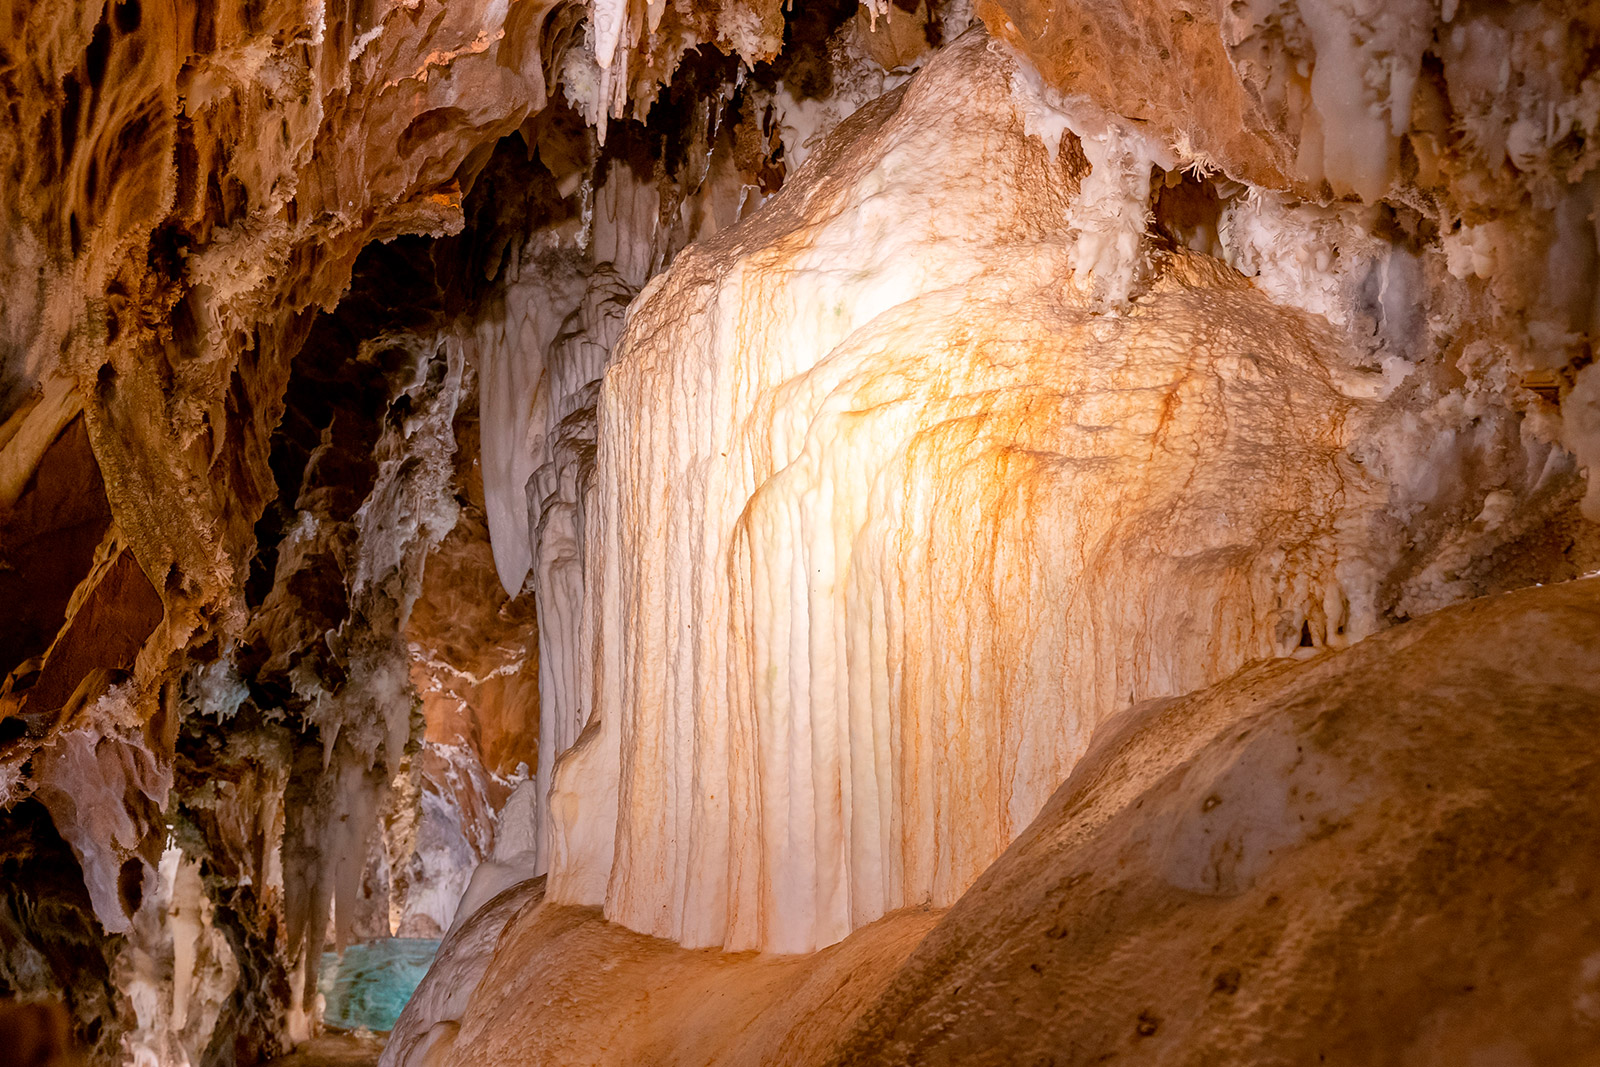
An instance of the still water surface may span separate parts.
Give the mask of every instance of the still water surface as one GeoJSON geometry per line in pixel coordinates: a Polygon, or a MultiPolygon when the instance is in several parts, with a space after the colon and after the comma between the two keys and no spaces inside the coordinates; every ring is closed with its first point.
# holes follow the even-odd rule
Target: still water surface
{"type": "Polygon", "coordinates": [[[334,952],[324,953],[318,987],[325,1000],[324,1020],[327,1025],[347,1029],[390,1030],[431,964],[439,944],[439,940],[390,938],[348,946],[342,958],[334,952]]]}

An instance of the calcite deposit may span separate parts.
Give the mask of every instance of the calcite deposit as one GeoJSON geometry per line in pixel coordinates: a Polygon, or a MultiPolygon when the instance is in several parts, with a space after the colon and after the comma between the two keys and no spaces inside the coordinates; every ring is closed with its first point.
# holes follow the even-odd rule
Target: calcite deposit
{"type": "Polygon", "coordinates": [[[1600,935],[1583,916],[1600,598],[1600,379],[1600,7],[1582,0],[1255,0],[1198,6],[1185,0],[399,0],[172,5],[146,0],[0,1],[0,1001],[93,1064],[259,1064],[319,1035],[322,951],[386,936],[444,937],[440,958],[383,1052],[389,1064],[1086,1062],[1106,1055],[1191,1062],[1587,1062],[1600,935]]]}
{"type": "Polygon", "coordinates": [[[1372,574],[1362,566],[1369,477],[1343,455],[1361,411],[1332,380],[1339,354],[1326,329],[1180,249],[1154,251],[1136,312],[1105,317],[1062,237],[1088,187],[1083,154],[1065,158],[1028,134],[1010,61],[976,33],[947,49],[904,89],[852,118],[757,219],[684,253],[631,315],[602,397],[594,553],[607,567],[591,585],[599,731],[564,763],[552,788],[575,807],[558,840],[579,840],[616,793],[616,852],[558,854],[550,895],[566,903],[602,903],[621,924],[694,946],[812,951],[906,903],[950,904],[1038,810],[1105,716],[1135,700],[1198,688],[1252,659],[1359,637],[1376,627],[1372,574]]]}
{"type": "MultiPolygon", "coordinates": [[[[1255,659],[1348,644],[1436,594],[1413,560],[1448,553],[1458,583],[1496,546],[1420,521],[1436,470],[1395,443],[1416,416],[1380,403],[1396,370],[1350,342],[1355,299],[1333,279],[1276,294],[1149,228],[1144,202],[1125,203],[1128,179],[1181,191],[1187,159],[1081,104],[1063,105],[997,44],[976,33],[943,50],[910,84],[848,120],[761,215],[687,251],[636,306],[605,381],[589,563],[595,697],[591,736],[557,766],[551,899],[603,906],[616,922],[691,946],[814,951],[898,906],[951,903],[1034,816],[1107,714],[1143,699],[1192,691],[1255,659]]],[[[1223,207],[1215,241],[1225,260],[1262,256],[1260,229],[1308,223],[1245,203],[1223,207]]],[[[1541,463],[1557,451],[1517,442],[1541,463]]],[[[1498,491],[1527,499],[1539,482],[1498,491]]]]}

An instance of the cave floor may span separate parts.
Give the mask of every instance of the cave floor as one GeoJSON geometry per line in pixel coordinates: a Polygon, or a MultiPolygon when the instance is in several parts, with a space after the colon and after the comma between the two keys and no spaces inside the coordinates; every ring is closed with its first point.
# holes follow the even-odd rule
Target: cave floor
{"type": "Polygon", "coordinates": [[[297,1047],[294,1052],[271,1062],[267,1067],[370,1067],[377,1064],[385,1043],[386,1035],[375,1035],[368,1033],[331,1033],[310,1040],[297,1047]]]}

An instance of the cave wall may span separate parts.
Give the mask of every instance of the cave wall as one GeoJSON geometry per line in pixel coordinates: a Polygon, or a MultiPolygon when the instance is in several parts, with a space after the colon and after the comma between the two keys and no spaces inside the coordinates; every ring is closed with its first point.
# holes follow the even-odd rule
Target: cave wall
{"type": "MultiPolygon", "coordinates": [[[[1430,263],[1399,299],[1437,305],[1443,292],[1460,291],[1456,330],[1495,347],[1497,359],[1529,389],[1561,403],[1562,421],[1541,428],[1590,463],[1596,372],[1590,371],[1594,323],[1595,128],[1600,124],[1594,58],[1600,14],[1584,3],[1474,4],[1423,0],[1380,8],[1354,3],[1250,3],[1238,5],[995,2],[978,8],[990,29],[1024,53],[1044,81],[1063,96],[1128,116],[1210,172],[1304,202],[1386,204],[1417,245],[1443,252],[1443,273],[1430,263]],[[1139,58],[1131,64],[1103,62],[1109,53],[1139,58]]],[[[1364,228],[1395,237],[1380,220],[1368,218],[1364,228]]],[[[1545,423],[1552,412],[1534,407],[1530,414],[1545,423]]]]}
{"type": "Polygon", "coordinates": [[[1472,597],[1571,578],[1596,568],[1600,379],[1592,360],[1597,282],[1595,10],[1584,3],[1249,4],[960,2],[756,4],[273,2],[198,9],[138,0],[44,4],[0,6],[0,591],[16,608],[0,625],[0,830],[67,863],[84,890],[21,882],[7,898],[6,991],[68,1000],[79,1040],[98,1061],[251,1062],[315,1030],[315,962],[322,942],[459,927],[503,888],[548,870],[551,904],[600,906],[609,921],[691,946],[816,951],[902,907],[953,904],[1038,813],[1105,720],[1134,703],[1211,685],[1253,659],[1313,656],[1472,597]],[[59,963],[60,938],[95,943],[82,965],[59,963]]]}
{"type": "MultiPolygon", "coordinates": [[[[187,781],[187,719],[186,674],[244,635],[250,609],[244,591],[262,509],[280,488],[269,464],[270,438],[281,418],[290,366],[320,312],[340,298],[360,249],[376,237],[460,229],[464,157],[512,130],[545,99],[536,25],[532,62],[495,63],[482,10],[281,4],[205,9],[127,0],[118,4],[6,5],[1,63],[7,119],[0,137],[6,298],[2,311],[8,549],[22,567],[20,598],[38,605],[7,668],[6,803],[42,790],[89,881],[95,920],[126,952],[173,960],[158,931],[141,932],[139,913],[155,907],[175,773],[187,781]],[[20,553],[52,533],[68,548],[42,563],[20,553]],[[51,501],[62,478],[82,487],[74,512],[51,501]]],[[[256,1048],[277,1046],[287,988],[274,964],[273,902],[250,900],[247,919],[223,918],[261,982],[240,1000],[256,1048]]],[[[282,821],[281,815],[216,820],[186,845],[209,863],[215,898],[269,893],[264,859],[239,869],[223,858],[282,821]]],[[[80,1034],[108,1057],[155,1007],[120,1000],[111,1011],[79,1015],[80,1034]]],[[[227,776],[281,800],[286,764],[270,772],[241,768],[227,776]]],[[[182,1056],[199,1060],[209,1035],[193,1034],[182,1056]]]]}
{"type": "MultiPolygon", "coordinates": [[[[582,116],[582,93],[548,94],[583,33],[574,5],[269,5],[194,12],[131,0],[118,5],[6,6],[4,174],[4,479],[6,576],[29,611],[10,622],[1,777],[8,809],[40,796],[73,846],[109,955],[178,967],[161,888],[201,864],[205,928],[227,938],[239,973],[222,1012],[176,1043],[158,1037],[186,997],[162,978],[138,1007],[124,988],[109,1012],[79,1011],[78,1036],[102,1058],[255,1059],[314,1027],[314,959],[322,940],[445,927],[468,868],[494,851],[498,807],[539,760],[539,684],[566,695],[565,742],[575,731],[576,688],[538,675],[534,598],[484,584],[487,530],[507,516],[525,529],[528,508],[521,484],[484,493],[474,413],[480,371],[494,372],[501,303],[532,305],[551,283],[541,259],[516,288],[524,248],[546,247],[595,284],[589,296],[555,312],[532,360],[550,343],[570,351],[576,390],[592,383],[627,298],[685,242],[752,207],[746,172],[782,182],[769,145],[723,119],[738,61],[696,46],[721,37],[712,18],[675,14],[677,85],[661,93],[661,122],[614,122],[604,154],[582,116]],[[656,242],[634,240],[649,215],[678,218],[656,242]],[[428,589],[422,561],[433,554],[442,574],[428,589]]],[[[569,509],[587,444],[581,396],[552,418],[576,417],[552,467],[552,514],[569,509]]],[[[77,979],[57,975],[12,986],[22,995],[51,995],[77,979]]],[[[565,580],[554,536],[541,566],[552,591],[565,580]]],[[[553,660],[574,668],[565,629],[555,629],[553,660]]],[[[571,590],[552,592],[554,610],[576,611],[571,590]]]]}

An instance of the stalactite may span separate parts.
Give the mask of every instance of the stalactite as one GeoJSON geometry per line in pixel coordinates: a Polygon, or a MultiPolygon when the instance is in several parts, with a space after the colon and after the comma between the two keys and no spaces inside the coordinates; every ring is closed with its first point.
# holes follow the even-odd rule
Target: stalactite
{"type": "MultiPolygon", "coordinates": [[[[401,635],[421,589],[423,561],[456,522],[455,503],[447,488],[454,475],[452,426],[466,369],[459,344],[431,338],[383,339],[371,348],[402,358],[376,450],[373,488],[352,517],[355,565],[347,579],[348,616],[341,628],[328,632],[328,644],[344,676],[360,682],[333,686],[305,671],[290,676],[322,741],[322,766],[309,793],[296,796],[286,849],[285,886],[289,958],[302,960],[302,1008],[306,1011],[315,992],[318,963],[331,912],[336,948],[352,940],[364,876],[391,780],[412,750],[414,701],[409,659],[401,635]]],[[[280,555],[280,582],[290,582],[299,561],[280,555]]],[[[313,514],[304,513],[307,522],[323,521],[313,514]]]]}
{"type": "MultiPolygon", "coordinates": [[[[602,266],[590,277],[584,295],[551,344],[545,370],[546,434],[533,446],[534,455],[546,457],[528,482],[528,528],[537,547],[533,584],[541,630],[539,782],[550,783],[555,758],[575,744],[591,710],[583,672],[581,638],[585,586],[583,570],[584,517],[593,493],[595,434],[594,406],[607,360],[622,330],[623,314],[635,290],[613,270],[602,266]]],[[[548,816],[540,810],[535,873],[543,873],[548,865],[548,816]]]]}

